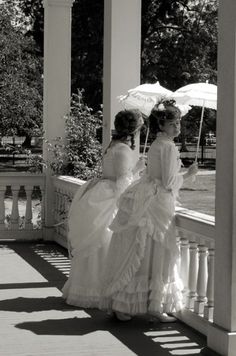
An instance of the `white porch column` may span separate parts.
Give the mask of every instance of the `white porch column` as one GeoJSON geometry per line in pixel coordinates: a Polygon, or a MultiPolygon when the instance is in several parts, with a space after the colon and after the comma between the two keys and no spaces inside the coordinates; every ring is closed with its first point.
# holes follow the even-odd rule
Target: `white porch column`
{"type": "Polygon", "coordinates": [[[103,84],[103,148],[106,148],[110,140],[111,128],[113,127],[114,115],[123,108],[116,98],[120,95],[126,94],[127,90],[140,84],[140,66],[141,44],[141,0],[104,0],[104,53],[103,84]]]}
{"type": "Polygon", "coordinates": [[[215,297],[214,324],[209,327],[208,340],[208,347],[221,355],[236,356],[236,0],[220,0],[219,13],[219,36],[218,59],[218,86],[217,137],[216,182],[216,239],[215,280],[215,297]]]}
{"type": "MultiPolygon", "coordinates": [[[[44,8],[44,111],[43,109],[45,138],[50,141],[58,136],[65,137],[65,116],[69,111],[70,104],[71,68],[71,8],[74,0],[43,0],[44,8]]],[[[45,216],[45,226],[53,224],[53,194],[50,169],[46,169],[45,216]]],[[[44,144],[44,158],[48,160],[50,156],[44,144]]],[[[49,238],[52,230],[45,230],[44,237],[49,238]]]]}

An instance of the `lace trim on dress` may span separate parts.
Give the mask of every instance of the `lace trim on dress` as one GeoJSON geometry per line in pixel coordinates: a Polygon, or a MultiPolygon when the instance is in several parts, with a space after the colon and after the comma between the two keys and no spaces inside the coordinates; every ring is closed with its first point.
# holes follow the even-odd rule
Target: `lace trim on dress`
{"type": "Polygon", "coordinates": [[[128,285],[131,280],[139,268],[144,255],[147,235],[147,233],[146,229],[142,228],[139,233],[138,236],[135,236],[135,244],[133,248],[133,250],[128,260],[119,277],[115,277],[117,278],[106,285],[102,294],[105,297],[111,296],[115,293],[122,289],[127,285],[128,285]]]}
{"type": "Polygon", "coordinates": [[[75,295],[74,296],[70,294],[66,300],[66,303],[70,305],[77,306],[81,308],[98,308],[100,298],[96,297],[87,296],[75,295]]]}
{"type": "Polygon", "coordinates": [[[158,132],[156,136],[156,138],[160,138],[165,139],[169,141],[174,142],[172,138],[165,133],[167,132],[158,132]]]}
{"type": "Polygon", "coordinates": [[[180,152],[178,148],[176,146],[172,138],[168,136],[165,132],[158,132],[156,136],[156,140],[159,141],[167,141],[172,143],[175,148],[176,152],[177,159],[179,170],[183,165],[182,160],[180,158],[180,152]]]}
{"type": "Polygon", "coordinates": [[[127,292],[127,288],[124,293],[123,291],[117,293],[110,298],[103,298],[103,309],[112,309],[118,311],[127,313],[131,315],[142,314],[149,312],[151,314],[157,312],[164,312],[168,313],[172,312],[176,312],[182,309],[184,304],[184,300],[182,292],[183,287],[181,281],[179,280],[173,282],[165,283],[159,281],[157,285],[150,284],[148,287],[148,281],[136,281],[136,287],[135,285],[132,291],[127,292]]]}

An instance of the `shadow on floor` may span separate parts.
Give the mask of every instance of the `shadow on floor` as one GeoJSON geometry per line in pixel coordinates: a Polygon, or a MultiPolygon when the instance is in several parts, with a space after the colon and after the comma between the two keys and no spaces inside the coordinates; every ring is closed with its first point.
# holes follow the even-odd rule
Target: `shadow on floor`
{"type": "Polygon", "coordinates": [[[89,311],[90,317],[77,318],[77,317],[64,319],[50,320],[50,319],[38,322],[27,322],[16,325],[16,327],[33,332],[38,335],[73,335],[81,336],[100,331],[105,331],[110,333],[125,345],[137,355],[142,356],[154,356],[181,355],[200,354],[201,350],[205,345],[204,339],[187,330],[184,326],[179,323],[168,324],[168,326],[158,323],[150,323],[146,318],[135,318],[129,322],[123,323],[107,317],[102,312],[96,311],[89,311]]]}
{"type": "MultiPolygon", "coordinates": [[[[18,322],[15,326],[16,328],[30,331],[37,335],[76,335],[80,336],[100,331],[105,331],[111,334],[131,350],[138,356],[157,356],[202,354],[201,351],[206,345],[206,338],[180,322],[168,324],[163,324],[156,322],[150,322],[147,317],[136,317],[128,322],[120,322],[100,311],[89,309],[84,310],[66,305],[61,297],[53,296],[49,296],[45,298],[27,298],[21,297],[10,299],[0,301],[0,310],[4,311],[23,312],[29,313],[36,312],[42,312],[42,316],[40,321],[34,321],[18,322]],[[51,319],[46,319],[42,311],[56,310],[62,312],[66,312],[71,311],[76,317],[69,317],[65,313],[65,318],[51,319]],[[86,313],[80,317],[80,311],[86,313]]],[[[42,283],[42,287],[55,287],[60,290],[66,281],[69,270],[69,263],[66,250],[56,244],[48,243],[32,243],[14,242],[5,244],[5,246],[13,251],[27,262],[47,280],[48,284],[42,283]]],[[[4,248],[2,243],[0,248],[4,248]]]]}
{"type": "Polygon", "coordinates": [[[71,310],[75,310],[79,309],[75,307],[74,308],[67,305],[61,297],[51,296],[44,298],[32,298],[20,297],[12,299],[1,300],[0,303],[0,311],[4,311],[24,312],[29,313],[49,310],[58,310],[62,311],[64,310],[66,311],[71,310]]]}

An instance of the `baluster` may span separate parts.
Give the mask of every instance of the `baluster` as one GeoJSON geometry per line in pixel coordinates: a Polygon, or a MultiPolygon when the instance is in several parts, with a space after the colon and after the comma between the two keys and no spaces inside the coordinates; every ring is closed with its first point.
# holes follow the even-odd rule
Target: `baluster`
{"type": "Polygon", "coordinates": [[[66,237],[68,233],[68,218],[71,205],[73,199],[75,195],[75,193],[71,191],[68,192],[67,206],[67,210],[65,218],[66,220],[65,219],[65,223],[66,237]]]}
{"type": "Polygon", "coordinates": [[[5,194],[6,187],[4,186],[0,186],[0,231],[6,230],[5,229],[5,206],[4,202],[5,194]]]}
{"type": "Polygon", "coordinates": [[[198,314],[203,314],[206,301],[206,296],[207,276],[207,247],[203,245],[199,245],[199,267],[198,271],[197,288],[197,298],[194,304],[194,312],[198,314]]]}
{"type": "Polygon", "coordinates": [[[180,241],[180,252],[181,256],[180,269],[180,274],[183,284],[184,289],[183,290],[183,294],[185,300],[187,294],[188,288],[188,283],[189,265],[189,242],[187,239],[183,238],[181,238],[180,241]]]}
{"type": "Polygon", "coordinates": [[[54,218],[55,222],[58,222],[58,218],[59,202],[59,194],[57,188],[55,188],[54,193],[55,198],[54,201],[54,218]]]}
{"type": "Polygon", "coordinates": [[[181,248],[180,241],[180,237],[181,236],[177,235],[176,240],[177,247],[179,252],[179,257],[177,261],[177,269],[180,276],[181,266],[181,248]]]}
{"type": "Polygon", "coordinates": [[[45,191],[43,186],[40,186],[41,194],[41,223],[42,229],[45,225],[45,191]]]}
{"type": "Polygon", "coordinates": [[[68,239],[68,217],[71,204],[72,201],[75,195],[75,193],[70,190],[67,195],[67,209],[65,219],[66,219],[65,222],[64,226],[65,230],[64,232],[67,242],[68,256],[71,261],[72,258],[71,252],[72,250],[71,245],[69,240],[68,239]]]}
{"type": "MultiPolygon", "coordinates": [[[[58,199],[59,197],[58,202],[58,222],[61,222],[63,207],[63,191],[61,191],[61,188],[58,192],[58,199]]],[[[61,226],[58,226],[57,229],[58,234],[61,235],[62,235],[61,228],[61,226]]]]}
{"type": "Polygon", "coordinates": [[[62,195],[60,190],[59,188],[57,192],[58,196],[58,200],[57,211],[57,219],[59,223],[60,219],[60,218],[62,206],[62,195]]]}
{"type": "Polygon", "coordinates": [[[189,309],[193,309],[194,307],[194,303],[196,299],[197,295],[197,286],[198,266],[198,257],[197,244],[195,241],[191,241],[190,244],[189,252],[190,256],[189,269],[189,280],[188,278],[189,291],[187,303],[187,308],[189,309]]]}
{"type": "Polygon", "coordinates": [[[13,186],[11,187],[12,193],[12,210],[10,220],[10,229],[18,229],[19,227],[19,217],[18,200],[18,196],[20,188],[19,184],[18,186],[13,186]]]}
{"type": "MultiPolygon", "coordinates": [[[[62,222],[65,218],[66,210],[66,206],[67,196],[64,190],[62,193],[62,208],[60,218],[60,222],[62,222]]],[[[59,226],[61,227],[61,233],[64,237],[65,233],[65,226],[63,225],[59,226]]]]}
{"type": "Polygon", "coordinates": [[[214,301],[214,270],[215,254],[215,250],[213,249],[209,249],[208,252],[208,273],[207,292],[207,305],[205,305],[204,312],[204,317],[208,320],[209,320],[213,321],[214,301]]]}
{"type": "Polygon", "coordinates": [[[65,192],[64,197],[64,204],[65,202],[64,206],[65,210],[63,215],[63,219],[64,223],[62,226],[62,227],[64,231],[64,233],[63,233],[66,238],[67,234],[67,222],[70,205],[70,201],[69,203],[70,198],[70,194],[67,190],[67,192],[65,192]]]}
{"type": "Polygon", "coordinates": [[[70,201],[70,195],[68,191],[67,190],[65,197],[65,210],[64,219],[67,219],[70,205],[69,199],[70,201]]]}
{"type": "Polygon", "coordinates": [[[27,198],[26,203],[25,223],[25,229],[27,230],[31,230],[33,229],[32,218],[32,195],[33,187],[31,186],[25,186],[26,198],[27,198]]]}

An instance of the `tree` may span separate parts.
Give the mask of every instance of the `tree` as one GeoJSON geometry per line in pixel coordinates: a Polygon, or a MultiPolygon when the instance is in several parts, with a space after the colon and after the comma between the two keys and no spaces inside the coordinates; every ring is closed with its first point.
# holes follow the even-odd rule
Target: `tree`
{"type": "MultiPolygon", "coordinates": [[[[142,0],[142,82],[154,82],[158,80],[165,86],[173,90],[190,82],[209,79],[211,83],[216,83],[217,22],[217,12],[218,4],[217,0],[142,0]]],[[[72,92],[82,87],[85,89],[85,98],[89,97],[89,105],[93,102],[96,107],[100,105],[102,98],[101,94],[102,90],[103,16],[104,7],[103,0],[76,0],[73,5],[72,20],[72,92]]],[[[25,14],[29,18],[32,25],[30,31],[42,52],[43,46],[43,10],[41,0],[19,0],[20,5],[25,14]]]]}
{"type": "Polygon", "coordinates": [[[17,135],[26,136],[26,144],[30,142],[31,135],[37,135],[41,129],[42,119],[42,61],[35,56],[34,42],[31,37],[25,36],[24,31],[24,27],[19,25],[16,20],[16,9],[8,3],[0,5],[0,98],[0,118],[1,136],[7,135],[12,136],[17,135]]]}
{"type": "MultiPolygon", "coordinates": [[[[84,90],[84,96],[87,103],[96,110],[99,110],[102,100],[103,53],[103,0],[76,0],[73,5],[72,12],[72,57],[71,80],[71,89],[72,93],[76,93],[78,88],[84,90]]],[[[41,0],[19,0],[19,5],[29,22],[30,26],[28,33],[33,36],[39,50],[40,55],[43,56],[43,6],[41,0]]]]}
{"type": "MultiPolygon", "coordinates": [[[[216,84],[217,78],[217,12],[218,4],[217,0],[151,0],[143,0],[142,46],[142,82],[154,82],[158,80],[164,86],[172,90],[175,90],[185,85],[196,82],[204,82],[208,79],[210,83],[216,84]]],[[[180,137],[182,144],[182,150],[186,150],[185,141],[187,137],[192,137],[198,135],[200,113],[198,107],[190,111],[182,121],[182,133],[180,137]]],[[[215,124],[211,120],[215,121],[215,112],[206,110],[203,126],[202,136],[203,138],[208,127],[213,127],[215,133],[215,124]]]]}
{"type": "MultiPolygon", "coordinates": [[[[217,16],[218,0],[142,0],[142,60],[141,81],[152,83],[158,80],[161,84],[169,89],[174,90],[184,85],[194,82],[207,81],[216,84],[217,74],[217,16]]],[[[72,16],[72,92],[76,92],[77,88],[85,88],[84,97],[89,106],[98,109],[102,101],[102,77],[103,29],[103,0],[76,0],[73,5],[72,16]]],[[[30,21],[31,25],[30,32],[34,37],[41,54],[43,50],[43,10],[41,0],[19,0],[20,7],[30,21]]],[[[187,116],[185,122],[189,121],[187,116]]]]}
{"type": "Polygon", "coordinates": [[[94,110],[98,110],[102,102],[102,89],[103,67],[103,22],[104,0],[77,0],[74,4],[73,9],[72,32],[72,92],[76,92],[77,88],[82,88],[85,90],[84,95],[88,103],[94,110]]]}
{"type": "Polygon", "coordinates": [[[151,0],[143,0],[146,5],[143,10],[142,47],[142,81],[153,82],[159,80],[162,85],[172,90],[175,90],[180,87],[189,83],[208,80],[212,83],[216,84],[217,68],[216,60],[217,58],[217,0],[151,0]]]}

